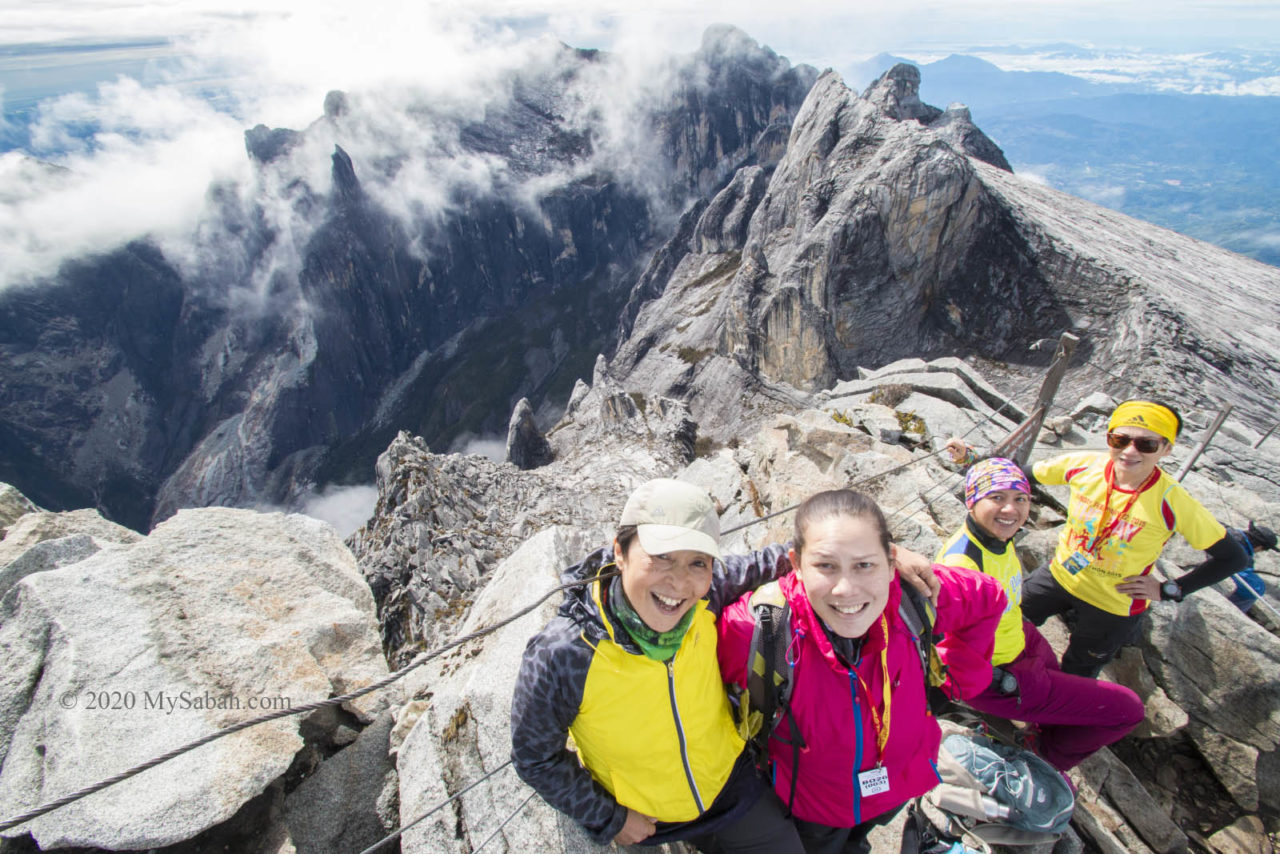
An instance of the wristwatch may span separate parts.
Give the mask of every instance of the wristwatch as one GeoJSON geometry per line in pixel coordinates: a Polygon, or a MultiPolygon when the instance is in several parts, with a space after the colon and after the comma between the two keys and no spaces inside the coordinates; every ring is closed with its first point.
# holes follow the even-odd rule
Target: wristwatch
{"type": "Polygon", "coordinates": [[[1169,580],[1162,583],[1160,587],[1161,599],[1176,602],[1182,602],[1184,594],[1180,586],[1176,581],[1169,580]]]}
{"type": "Polygon", "coordinates": [[[993,674],[992,687],[996,689],[1001,695],[1010,696],[1018,693],[1018,682],[1015,675],[999,667],[993,667],[993,674]]]}

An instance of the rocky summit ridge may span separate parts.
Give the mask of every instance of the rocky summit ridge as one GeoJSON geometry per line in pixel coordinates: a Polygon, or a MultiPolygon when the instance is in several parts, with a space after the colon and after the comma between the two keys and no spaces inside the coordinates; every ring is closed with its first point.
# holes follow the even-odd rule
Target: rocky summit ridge
{"type": "Polygon", "coordinates": [[[975,128],[953,133],[967,120],[919,104],[917,69],[900,64],[859,96],[830,71],[819,78],[797,115],[785,154],[772,174],[744,168],[705,207],[694,208],[634,287],[645,301],[607,368],[623,384],[689,401],[694,416],[707,431],[733,433],[737,395],[724,382],[760,390],[778,384],[811,391],[854,376],[857,365],[879,366],[901,358],[961,354],[980,358],[993,375],[1021,382],[1048,363],[1029,348],[1068,330],[1081,338],[1081,351],[1065,387],[1082,397],[1100,387],[1122,397],[1135,386],[1203,407],[1236,406],[1257,430],[1275,422],[1271,396],[1256,391],[1280,386],[1280,305],[1275,301],[1280,271],[1016,177],[987,153],[992,143],[975,128]]]}

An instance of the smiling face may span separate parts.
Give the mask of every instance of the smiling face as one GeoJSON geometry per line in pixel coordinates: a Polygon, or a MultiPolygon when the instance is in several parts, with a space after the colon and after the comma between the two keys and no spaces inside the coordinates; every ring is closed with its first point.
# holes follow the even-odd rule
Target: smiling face
{"type": "Polygon", "coordinates": [[[1124,426],[1115,428],[1112,432],[1136,438],[1149,438],[1157,440],[1161,443],[1160,449],[1153,453],[1143,453],[1131,442],[1123,449],[1108,448],[1117,483],[1130,488],[1137,488],[1147,479],[1160,461],[1172,451],[1172,446],[1156,432],[1145,428],[1134,426],[1124,426]]]}
{"type": "Polygon", "coordinates": [[[1030,495],[1016,489],[1000,489],[988,493],[976,501],[970,511],[974,520],[985,531],[1001,541],[1008,541],[1024,525],[1028,517],[1031,504],[1030,495]]]}
{"type": "Polygon", "coordinates": [[[698,600],[707,595],[711,585],[713,561],[711,556],[702,552],[683,550],[654,555],[647,553],[640,544],[638,538],[633,538],[625,552],[615,540],[615,561],[620,571],[623,590],[631,606],[649,627],[659,633],[673,629],[698,600]]]}
{"type": "Polygon", "coordinates": [[[837,515],[810,522],[805,531],[803,551],[798,555],[793,549],[790,556],[804,585],[811,607],[830,629],[841,637],[856,638],[863,636],[885,610],[892,577],[893,545],[886,553],[878,526],[872,518],[837,515]]]}

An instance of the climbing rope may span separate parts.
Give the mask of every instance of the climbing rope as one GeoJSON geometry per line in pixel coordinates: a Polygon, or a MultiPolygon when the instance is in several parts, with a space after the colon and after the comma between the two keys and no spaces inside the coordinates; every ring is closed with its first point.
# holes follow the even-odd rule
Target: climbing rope
{"type": "Polygon", "coordinates": [[[162,763],[216,740],[259,724],[346,703],[389,686],[415,669],[449,651],[493,632],[530,613],[555,594],[576,586],[582,586],[617,574],[617,569],[594,576],[590,579],[565,583],[554,588],[530,605],[492,625],[460,637],[432,651],[420,654],[409,664],[385,678],[362,689],[336,697],[274,712],[230,726],[175,749],[116,775],[47,803],[0,823],[0,831],[7,830],[121,782],[162,763]]]}
{"type": "MultiPolygon", "coordinates": [[[[927,461],[947,451],[945,447],[920,457],[914,457],[906,462],[881,472],[870,475],[848,484],[846,488],[853,489],[927,461]]],[[[1012,396],[1005,399],[1004,403],[984,417],[973,424],[960,438],[966,438],[986,423],[993,421],[1005,409],[1014,403],[1014,398],[1022,396],[1034,386],[1038,379],[1034,379],[1012,396]]],[[[725,536],[796,510],[802,501],[727,529],[721,532],[721,536],[725,536]]]]}
{"type": "Polygon", "coordinates": [[[475,780],[451,796],[435,805],[412,821],[364,850],[359,854],[371,854],[388,843],[399,838],[409,830],[483,782],[489,779],[505,768],[512,765],[512,760],[508,759],[500,765],[475,780]]]}
{"type": "Polygon", "coordinates": [[[505,826],[517,816],[532,799],[536,793],[531,791],[529,795],[521,802],[477,848],[473,849],[472,854],[478,854],[485,849],[492,840],[498,836],[505,826]]]}

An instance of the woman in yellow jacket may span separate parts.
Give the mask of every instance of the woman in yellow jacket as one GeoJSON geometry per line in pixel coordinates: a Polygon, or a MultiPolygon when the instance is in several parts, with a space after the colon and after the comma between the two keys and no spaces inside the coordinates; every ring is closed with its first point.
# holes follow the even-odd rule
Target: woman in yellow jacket
{"type": "Polygon", "coordinates": [[[655,480],[639,487],[625,505],[616,539],[564,573],[564,580],[590,582],[570,589],[557,615],[526,647],[512,706],[513,761],[520,776],[552,805],[577,821],[597,842],[652,845],[690,839],[704,851],[800,854],[802,847],[779,802],[759,776],[735,725],[718,667],[716,619],[722,608],[743,593],[790,570],[785,547],[777,545],[748,556],[719,557],[717,514],[705,491],[676,480],[655,480]],[[571,735],[577,755],[565,743],[571,735]]]}

